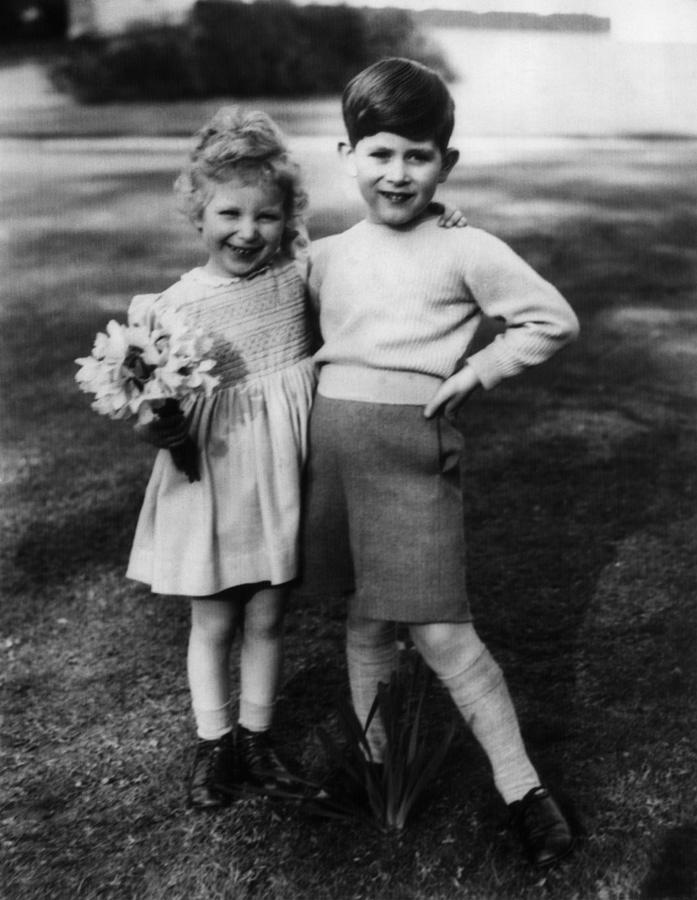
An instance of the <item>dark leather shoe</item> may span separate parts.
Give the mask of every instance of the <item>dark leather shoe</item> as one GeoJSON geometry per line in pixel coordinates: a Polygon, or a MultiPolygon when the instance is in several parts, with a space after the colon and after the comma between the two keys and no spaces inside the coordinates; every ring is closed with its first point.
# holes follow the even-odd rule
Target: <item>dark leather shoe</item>
{"type": "Polygon", "coordinates": [[[188,780],[187,800],[190,806],[197,809],[210,809],[229,805],[239,783],[237,769],[233,734],[230,731],[217,740],[198,740],[194,758],[188,780]]]}
{"type": "Polygon", "coordinates": [[[238,724],[236,739],[239,770],[240,777],[255,787],[267,789],[288,789],[298,785],[298,778],[280,757],[275,749],[268,732],[253,732],[238,724]]]}
{"type": "Polygon", "coordinates": [[[555,801],[545,788],[537,787],[528,792],[523,799],[510,805],[511,818],[512,824],[520,839],[530,862],[537,867],[550,866],[567,855],[572,850],[574,842],[570,827],[555,801]]]}

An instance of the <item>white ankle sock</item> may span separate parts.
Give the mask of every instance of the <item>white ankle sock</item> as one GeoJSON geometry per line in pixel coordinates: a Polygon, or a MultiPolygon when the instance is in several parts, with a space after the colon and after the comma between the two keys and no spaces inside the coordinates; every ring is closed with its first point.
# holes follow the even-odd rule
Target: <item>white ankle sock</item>
{"type": "Polygon", "coordinates": [[[275,707],[275,704],[264,705],[241,697],[240,700],[238,723],[243,727],[250,731],[257,732],[261,732],[269,730],[271,726],[275,707]]]}
{"type": "Polygon", "coordinates": [[[230,704],[228,703],[223,706],[215,709],[203,709],[194,707],[193,711],[196,727],[198,737],[203,740],[217,740],[225,734],[232,730],[232,726],[230,714],[230,704]]]}

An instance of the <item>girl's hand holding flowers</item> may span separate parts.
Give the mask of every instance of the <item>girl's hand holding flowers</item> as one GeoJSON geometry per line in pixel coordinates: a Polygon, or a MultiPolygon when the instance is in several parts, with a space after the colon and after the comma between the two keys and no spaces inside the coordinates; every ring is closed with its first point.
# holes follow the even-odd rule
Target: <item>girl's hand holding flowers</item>
{"type": "Polygon", "coordinates": [[[90,356],[75,360],[80,367],[75,377],[82,391],[96,395],[91,407],[99,413],[117,419],[138,417],[136,429],[140,436],[157,446],[170,449],[175,464],[192,481],[199,480],[196,448],[188,433],[187,423],[181,404],[189,405],[199,395],[210,396],[219,379],[209,373],[215,364],[215,360],[205,358],[213,343],[198,331],[189,328],[174,312],[164,310],[151,330],[139,325],[125,326],[112,320],[107,324],[106,333],[98,333],[90,356]]]}
{"type": "Polygon", "coordinates": [[[156,447],[164,449],[170,449],[184,442],[188,435],[188,420],[178,406],[171,414],[162,414],[162,409],[154,410],[149,406],[143,405],[140,411],[139,418],[134,425],[134,430],[139,438],[156,447]]]}

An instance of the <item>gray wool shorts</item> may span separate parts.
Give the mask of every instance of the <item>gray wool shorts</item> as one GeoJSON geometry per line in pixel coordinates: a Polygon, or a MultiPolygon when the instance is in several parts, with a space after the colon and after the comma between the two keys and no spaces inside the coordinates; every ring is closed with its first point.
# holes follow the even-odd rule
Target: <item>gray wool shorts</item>
{"type": "Polygon", "coordinates": [[[460,461],[463,443],[462,434],[445,418],[424,419],[422,406],[383,404],[326,398],[317,394],[311,416],[302,541],[303,555],[301,594],[349,595],[349,613],[363,617],[409,623],[471,621],[466,585],[463,504],[460,486],[460,461]]]}

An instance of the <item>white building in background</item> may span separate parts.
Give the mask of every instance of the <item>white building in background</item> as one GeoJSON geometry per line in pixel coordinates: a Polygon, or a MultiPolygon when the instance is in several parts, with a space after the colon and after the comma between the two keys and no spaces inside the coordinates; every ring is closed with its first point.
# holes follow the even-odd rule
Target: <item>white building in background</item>
{"type": "Polygon", "coordinates": [[[69,0],[69,36],[73,38],[87,36],[109,36],[121,34],[137,25],[176,25],[184,21],[194,5],[195,0],[69,0]]]}

